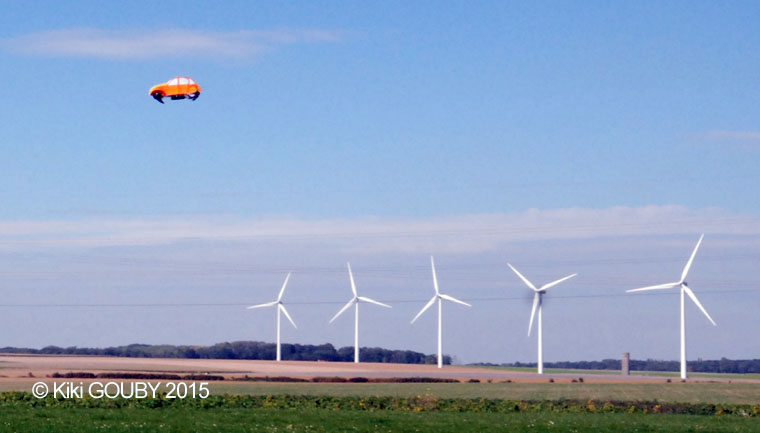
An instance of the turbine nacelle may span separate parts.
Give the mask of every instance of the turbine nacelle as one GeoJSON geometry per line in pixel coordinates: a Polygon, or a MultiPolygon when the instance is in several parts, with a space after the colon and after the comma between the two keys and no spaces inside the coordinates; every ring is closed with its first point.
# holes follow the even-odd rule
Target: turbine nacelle
{"type": "Polygon", "coordinates": [[[253,305],[246,308],[251,309],[263,308],[273,306],[277,306],[278,311],[281,311],[295,328],[297,329],[296,325],[286,309],[282,300],[283,295],[286,287],[288,283],[291,274],[290,271],[287,275],[285,280],[278,295],[277,300],[268,303],[253,305]]]}
{"type": "Polygon", "coordinates": [[[431,255],[431,265],[434,287],[435,293],[431,299],[428,302],[411,321],[412,324],[428,309],[434,304],[436,300],[445,300],[461,304],[471,308],[471,304],[465,302],[446,294],[440,293],[437,281],[437,279],[433,257],[431,255]]]}
{"type": "Polygon", "coordinates": [[[366,303],[370,303],[384,307],[388,308],[392,308],[391,306],[367,297],[359,296],[357,292],[351,268],[349,263],[347,263],[353,297],[337,312],[329,322],[330,324],[335,320],[344,312],[350,307],[355,304],[362,302],[366,303]]]}
{"type": "Polygon", "coordinates": [[[534,292],[534,296],[529,325],[528,336],[530,336],[535,316],[537,311],[541,307],[542,298],[548,289],[578,275],[575,273],[546,284],[538,288],[509,263],[507,263],[508,265],[519,278],[534,292]]]}
{"type": "Polygon", "coordinates": [[[703,239],[704,235],[702,233],[689,259],[682,272],[680,281],[673,283],[669,283],[627,290],[628,293],[634,292],[656,290],[664,290],[678,287],[689,296],[689,297],[713,325],[717,326],[714,321],[700,302],[694,293],[689,287],[686,278],[694,259],[703,239]]]}

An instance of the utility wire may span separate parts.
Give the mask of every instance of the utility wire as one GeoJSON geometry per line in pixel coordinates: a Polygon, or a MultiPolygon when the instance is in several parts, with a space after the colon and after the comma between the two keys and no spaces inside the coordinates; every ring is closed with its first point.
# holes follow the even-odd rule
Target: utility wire
{"type": "MultiPolygon", "coordinates": [[[[111,307],[126,308],[197,307],[242,307],[256,304],[253,302],[232,302],[228,303],[158,303],[80,304],[51,303],[47,304],[0,304],[0,308],[90,308],[111,307]]],[[[655,293],[643,293],[634,295],[625,293],[601,294],[559,295],[551,296],[551,299],[577,299],[600,298],[613,298],[637,296],[667,296],[677,294],[673,292],[657,292],[655,293]]],[[[471,302],[488,301],[519,301],[527,299],[522,296],[513,296],[511,297],[484,297],[462,298],[462,300],[471,302]]],[[[293,301],[285,303],[289,305],[344,305],[346,300],[338,301],[293,301]]],[[[700,295],[707,294],[715,294],[760,292],[760,288],[754,289],[714,290],[695,292],[700,295]]],[[[381,300],[380,302],[391,304],[414,303],[423,303],[428,302],[429,298],[423,299],[405,299],[381,300]]]]}

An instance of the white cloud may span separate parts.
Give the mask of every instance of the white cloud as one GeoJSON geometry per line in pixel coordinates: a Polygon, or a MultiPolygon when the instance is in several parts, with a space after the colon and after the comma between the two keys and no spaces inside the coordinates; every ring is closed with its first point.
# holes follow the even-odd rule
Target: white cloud
{"type": "Polygon", "coordinates": [[[44,31],[0,40],[0,45],[9,51],[39,56],[93,58],[124,60],[141,60],[172,57],[211,58],[229,58],[246,59],[279,46],[303,43],[316,43],[337,42],[342,39],[344,32],[333,30],[308,29],[248,30],[221,32],[181,29],[173,29],[157,31],[117,31],[85,28],[44,31]]]}
{"type": "Polygon", "coordinates": [[[348,219],[307,220],[288,218],[246,219],[223,217],[204,217],[177,219],[102,219],[27,221],[0,221],[0,248],[5,251],[32,248],[67,248],[152,245],[166,245],[187,241],[216,243],[254,243],[258,242],[318,245],[326,249],[348,251],[359,249],[366,253],[426,253],[432,251],[459,253],[477,253],[497,250],[506,243],[561,239],[588,239],[606,237],[710,233],[715,234],[760,234],[760,217],[735,214],[716,208],[690,209],[679,206],[646,206],[637,208],[617,207],[602,209],[573,208],[549,210],[532,209],[523,212],[406,219],[371,217],[348,219]]]}

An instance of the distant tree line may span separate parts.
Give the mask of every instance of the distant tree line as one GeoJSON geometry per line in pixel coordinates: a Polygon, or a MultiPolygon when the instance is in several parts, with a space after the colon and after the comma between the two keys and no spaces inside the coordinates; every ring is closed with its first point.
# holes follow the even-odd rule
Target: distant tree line
{"type": "MultiPolygon", "coordinates": [[[[276,345],[272,343],[244,341],[219,343],[211,346],[158,345],[135,344],[124,346],[97,348],[67,347],[48,346],[41,349],[6,347],[0,349],[0,353],[14,353],[56,355],[88,355],[145,358],[180,358],[274,360],[276,356],[276,345]]],[[[338,350],[330,343],[319,345],[281,344],[282,360],[327,361],[353,361],[354,347],[343,347],[338,350]]],[[[380,348],[360,348],[360,361],[365,362],[419,364],[436,364],[436,356],[407,350],[392,350],[380,348]]],[[[451,364],[451,356],[444,355],[444,364],[451,364]]]]}
{"type": "MultiPolygon", "coordinates": [[[[760,359],[742,360],[731,360],[724,357],[719,360],[703,360],[689,361],[687,365],[690,372],[747,374],[745,373],[760,373],[760,359]]],[[[621,363],[620,359],[606,359],[599,361],[582,361],[544,362],[544,368],[603,370],[621,370],[621,363]]],[[[649,360],[630,360],[629,366],[631,371],[680,371],[680,361],[649,360]]],[[[526,363],[516,362],[514,363],[494,364],[488,363],[472,364],[477,365],[516,367],[536,367],[536,363],[526,363]]]]}

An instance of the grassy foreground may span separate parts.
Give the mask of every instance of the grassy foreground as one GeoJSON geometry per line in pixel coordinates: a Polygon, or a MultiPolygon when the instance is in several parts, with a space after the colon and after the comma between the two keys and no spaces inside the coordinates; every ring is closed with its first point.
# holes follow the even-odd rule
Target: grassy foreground
{"type": "Polygon", "coordinates": [[[107,432],[112,433],[158,431],[165,432],[365,432],[488,432],[522,431],[541,432],[625,432],[629,431],[650,432],[745,432],[760,431],[760,423],[757,418],[674,415],[551,413],[514,413],[510,414],[490,413],[403,412],[395,411],[374,412],[352,411],[338,411],[323,409],[209,409],[167,408],[157,409],[135,408],[110,409],[98,408],[6,408],[0,408],[0,432],[107,432]]]}
{"type": "Polygon", "coordinates": [[[289,432],[491,432],[514,431],[549,432],[760,432],[760,404],[662,402],[658,401],[582,400],[515,400],[503,398],[441,398],[429,393],[415,396],[297,395],[288,394],[250,395],[213,395],[206,399],[166,399],[164,395],[154,399],[58,399],[51,397],[38,399],[25,392],[0,393],[0,432],[155,432],[289,432]]]}
{"type": "Polygon", "coordinates": [[[97,399],[89,397],[77,399],[35,398],[29,393],[0,393],[0,432],[83,432],[106,431],[110,433],[148,431],[241,432],[258,431],[355,432],[494,432],[499,431],[608,432],[632,431],[649,432],[741,432],[760,431],[760,406],[643,402],[601,401],[522,401],[499,399],[441,399],[428,395],[412,397],[359,397],[279,395],[259,396],[233,395],[211,396],[206,399],[168,399],[164,396],[144,399],[97,399]]]}
{"type": "Polygon", "coordinates": [[[395,396],[410,397],[427,394],[440,398],[474,398],[528,400],[590,400],[659,401],[663,402],[733,404],[760,404],[760,384],[731,383],[575,383],[465,383],[355,384],[346,383],[338,384],[241,382],[220,382],[209,384],[213,394],[279,395],[377,396],[395,396]]]}

